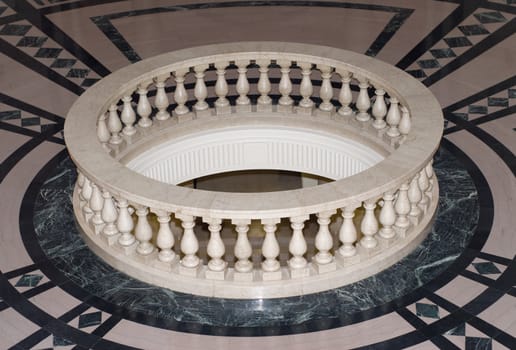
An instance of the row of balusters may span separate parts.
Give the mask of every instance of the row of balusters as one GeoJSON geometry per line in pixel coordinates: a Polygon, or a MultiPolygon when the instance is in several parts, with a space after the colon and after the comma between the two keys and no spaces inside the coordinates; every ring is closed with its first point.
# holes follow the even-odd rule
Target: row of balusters
{"type": "MultiPolygon", "coordinates": [[[[314,89],[310,76],[315,68],[320,71],[322,81],[319,92],[320,103],[316,109],[329,114],[335,110],[343,117],[354,116],[359,122],[368,122],[373,115],[373,127],[379,130],[387,128],[386,134],[392,138],[408,134],[411,128],[411,120],[408,109],[400,104],[397,98],[392,95],[386,100],[384,87],[376,86],[374,98],[369,97],[368,89],[376,84],[363,77],[352,73],[346,70],[318,64],[314,67],[311,63],[298,63],[302,76],[299,88],[301,99],[296,106],[297,110],[311,113],[316,107],[313,97],[314,89]],[[334,73],[338,75],[342,83],[338,97],[340,106],[335,106],[333,102],[334,95],[332,80],[334,73]],[[353,96],[350,85],[353,79],[358,81],[359,92],[354,103],[357,112],[352,111],[353,96]]],[[[153,120],[164,121],[170,118],[169,107],[171,102],[165,88],[172,74],[165,74],[140,83],[135,90],[129,90],[121,97],[122,107],[120,114],[118,108],[118,100],[111,104],[107,112],[98,118],[97,137],[104,146],[121,144],[124,136],[133,136],[138,128],[148,128],[153,124],[153,120]],[[149,87],[154,84],[156,89],[154,106],[157,111],[152,119],[153,108],[148,98],[149,87]],[[135,111],[133,105],[133,92],[139,95],[135,111]]],[[[226,70],[230,62],[214,62],[217,78],[214,89],[217,98],[214,103],[216,114],[231,113],[228,95],[229,90],[226,78],[226,70]]],[[[210,65],[206,64],[193,67],[195,78],[194,94],[195,100],[191,110],[197,114],[208,112],[209,106],[207,102],[208,92],[205,80],[205,74],[210,65]]],[[[176,106],[171,113],[176,116],[181,116],[192,112],[186,104],[190,100],[185,85],[185,77],[190,73],[190,69],[178,69],[172,73],[176,84],[173,96],[176,106]]],[[[278,60],[277,64],[281,67],[281,76],[278,87],[281,96],[278,101],[278,107],[288,110],[293,108],[295,101],[291,96],[293,86],[290,75],[293,62],[289,60],[278,60]]],[[[236,61],[238,76],[235,87],[238,95],[236,102],[237,108],[246,108],[250,111],[251,101],[249,97],[250,85],[248,79],[249,60],[236,61]]],[[[257,89],[260,95],[257,100],[257,106],[264,108],[272,106],[271,92],[272,88],[269,75],[271,60],[257,60],[259,75],[257,89]]]]}
{"type": "MultiPolygon", "coordinates": [[[[332,263],[337,254],[344,258],[356,256],[358,245],[368,250],[378,246],[378,236],[387,241],[398,235],[403,238],[410,225],[416,225],[430,204],[434,182],[433,171],[431,161],[408,182],[403,184],[397,189],[385,192],[381,198],[375,198],[353,205],[341,208],[342,222],[337,236],[341,244],[335,251],[335,255],[331,252],[334,246],[333,236],[329,228],[332,216],[338,211],[332,210],[317,213],[318,231],[315,237],[316,254],[311,261],[320,266],[332,263]],[[364,214],[359,226],[360,236],[353,220],[356,209],[363,206],[364,214]],[[378,213],[374,213],[377,205],[382,206],[378,213]]],[[[130,204],[126,199],[119,197],[115,198],[110,192],[102,189],[80,173],[78,181],[80,207],[85,219],[95,228],[95,232],[106,237],[117,237],[117,243],[123,247],[136,246],[136,253],[145,256],[157,251],[157,259],[164,263],[175,263],[179,257],[174,251],[175,239],[170,226],[171,213],[164,210],[130,204]],[[155,235],[149,221],[149,215],[151,211],[156,214],[159,228],[155,235]],[[137,218],[132,217],[133,212],[137,218]]],[[[175,218],[180,220],[183,230],[180,243],[180,263],[181,267],[195,269],[203,265],[198,254],[199,242],[194,232],[195,216],[176,214],[175,218]]],[[[261,266],[264,273],[271,273],[280,270],[279,256],[280,247],[275,234],[279,219],[265,219],[261,221],[265,235],[261,249],[263,257],[261,266]]],[[[222,219],[203,218],[211,234],[207,245],[208,271],[226,271],[228,263],[224,260],[225,246],[220,236],[222,219]]],[[[307,246],[303,232],[304,224],[309,216],[289,217],[292,230],[289,245],[290,258],[288,265],[291,270],[306,268],[308,263],[305,257],[307,246]]],[[[253,270],[251,245],[247,236],[251,220],[233,219],[237,234],[234,255],[237,260],[234,266],[235,272],[245,273],[253,270]]]]}

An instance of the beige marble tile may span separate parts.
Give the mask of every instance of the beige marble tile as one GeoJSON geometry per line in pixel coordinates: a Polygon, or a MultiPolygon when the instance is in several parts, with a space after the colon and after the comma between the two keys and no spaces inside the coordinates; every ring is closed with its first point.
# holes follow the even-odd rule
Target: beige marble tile
{"type": "Polygon", "coordinates": [[[473,60],[453,72],[443,79],[430,86],[430,89],[436,96],[444,108],[447,106],[504,80],[508,77],[514,74],[514,58],[516,54],[516,36],[513,35],[492,48],[473,60]],[[493,64],[496,61],[496,69],[485,69],[493,64]]]}
{"type": "Polygon", "coordinates": [[[516,315],[516,298],[506,294],[495,303],[478,315],[482,319],[491,324],[502,330],[506,330],[511,324],[514,320],[514,316],[516,315]]]}
{"type": "Polygon", "coordinates": [[[40,108],[64,117],[72,104],[76,100],[78,96],[50,80],[40,75],[19,63],[5,56],[1,56],[0,87],[0,91],[10,96],[36,106],[40,108]]]}
{"type": "Polygon", "coordinates": [[[173,12],[118,19],[112,22],[141,57],[150,57],[160,53],[193,46],[224,42],[249,41],[285,41],[300,42],[302,33],[302,42],[344,48],[358,52],[365,52],[391,18],[392,13],[349,9],[322,8],[288,7],[243,7],[239,8],[208,9],[180,12],[173,12]],[[139,28],[145,26],[149,27],[144,36],[139,28]],[[367,22],[368,31],[355,29],[363,27],[367,22]],[[146,24],[151,22],[159,24],[151,27],[146,24]],[[309,27],[318,30],[305,30],[309,27]],[[203,32],[207,35],[198,35],[203,32]]]}
{"type": "Polygon", "coordinates": [[[0,130],[0,138],[1,142],[0,153],[0,159],[2,162],[8,157],[22,145],[30,139],[30,137],[3,130],[0,130]]]}
{"type": "Polygon", "coordinates": [[[476,282],[461,276],[458,276],[436,292],[436,294],[459,306],[463,306],[473,299],[479,294],[484,291],[487,287],[476,282]]]}
{"type": "Polygon", "coordinates": [[[3,198],[0,202],[0,221],[2,224],[0,228],[0,270],[7,271],[32,263],[32,261],[26,252],[20,236],[18,221],[20,207],[25,191],[33,178],[43,165],[54,155],[58,152],[63,149],[63,146],[47,142],[44,142],[16,164],[15,166],[0,185],[0,189],[3,198]]]}
{"type": "Polygon", "coordinates": [[[19,314],[13,309],[10,308],[0,312],[0,348],[6,349],[14,345],[39,329],[41,328],[19,314]]]}
{"type": "Polygon", "coordinates": [[[126,320],[122,320],[117,326],[106,335],[106,339],[149,349],[159,349],[172,341],[178,346],[186,346],[190,349],[203,349],[209,344],[212,349],[239,349],[243,348],[254,349],[262,349],[271,346],[289,349],[296,349],[347,348],[351,348],[363,345],[376,343],[388,338],[411,332],[413,328],[397,314],[392,313],[381,317],[345,327],[318,332],[288,336],[268,337],[258,337],[254,338],[242,337],[227,338],[214,336],[191,335],[153,328],[126,320]]]}
{"type": "Polygon", "coordinates": [[[516,127],[516,114],[512,114],[512,115],[496,120],[486,123],[480,125],[479,127],[486,131],[498,140],[514,154],[516,154],[516,131],[512,130],[516,127]]]}
{"type": "Polygon", "coordinates": [[[466,131],[461,131],[447,136],[447,138],[460,148],[472,159],[482,172],[489,184],[495,205],[493,225],[489,237],[482,250],[485,252],[506,257],[512,259],[516,250],[516,238],[513,233],[516,222],[516,218],[513,214],[513,209],[516,203],[516,180],[509,169],[494,151],[477,138],[466,131]]]}
{"type": "Polygon", "coordinates": [[[65,312],[73,308],[82,302],[73,297],[58,287],[54,287],[29,299],[32,303],[47,313],[48,313],[56,318],[60,317],[65,312]],[[55,303],[58,299],[60,303],[55,303]]]}

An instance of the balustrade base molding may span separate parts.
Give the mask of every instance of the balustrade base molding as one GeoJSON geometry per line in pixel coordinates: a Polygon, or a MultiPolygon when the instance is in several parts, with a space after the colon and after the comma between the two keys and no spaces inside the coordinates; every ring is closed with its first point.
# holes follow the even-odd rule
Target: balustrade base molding
{"type": "Polygon", "coordinates": [[[350,284],[377,273],[391,266],[409,253],[420,244],[431,230],[439,199],[438,186],[433,186],[431,194],[432,198],[426,210],[435,214],[423,217],[417,226],[412,226],[402,234],[397,234],[394,238],[387,240],[377,236],[378,244],[375,249],[358,248],[356,256],[342,257],[337,250],[335,254],[335,269],[330,264],[319,266],[315,263],[309,262],[306,269],[299,269],[302,276],[296,273],[296,278],[291,278],[292,269],[284,267],[274,272],[266,272],[256,269],[245,279],[238,278],[232,268],[217,272],[208,270],[206,266],[200,267],[187,274],[185,267],[181,266],[178,255],[172,263],[164,263],[158,260],[156,251],[144,256],[134,252],[128,255],[123,249],[112,249],[119,244],[116,238],[110,246],[102,234],[97,235],[85,220],[81,212],[77,187],[73,195],[73,207],[79,231],[91,250],[113,267],[133,277],[149,283],[177,291],[201,296],[238,299],[273,298],[310,294],[339,287],[350,284]]]}

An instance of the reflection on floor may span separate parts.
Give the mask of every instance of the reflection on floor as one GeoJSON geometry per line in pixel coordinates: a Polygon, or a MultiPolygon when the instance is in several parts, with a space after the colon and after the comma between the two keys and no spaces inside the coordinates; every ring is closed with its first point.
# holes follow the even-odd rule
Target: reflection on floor
{"type": "Polygon", "coordinates": [[[22,349],[160,349],[263,348],[328,349],[332,348],[497,349],[516,349],[516,273],[515,263],[516,133],[516,19],[516,3],[512,0],[472,1],[438,0],[262,1],[154,0],[150,1],[36,0],[1,0],[0,5],[0,156],[2,160],[0,171],[0,348],[22,349]],[[232,302],[188,296],[151,287],[129,278],[107,266],[85,249],[70,219],[69,190],[75,175],[68,162],[61,131],[66,112],[78,95],[111,71],[159,53],[201,44],[244,40],[271,40],[315,43],[348,49],[379,58],[409,72],[432,90],[444,108],[446,130],[438,158],[441,192],[439,214],[431,235],[419,249],[398,265],[364,281],[332,291],[301,298],[232,302]]]}

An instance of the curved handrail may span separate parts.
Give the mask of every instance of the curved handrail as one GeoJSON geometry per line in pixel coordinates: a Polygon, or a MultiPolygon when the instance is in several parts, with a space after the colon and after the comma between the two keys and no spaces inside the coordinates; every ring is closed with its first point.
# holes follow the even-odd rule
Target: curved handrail
{"type": "Polygon", "coordinates": [[[69,153],[81,172],[115,195],[123,197],[136,203],[173,212],[203,217],[260,219],[296,216],[319,212],[328,208],[340,208],[355,202],[359,202],[398,186],[413,176],[425,163],[429,162],[438,146],[442,131],[442,116],[439,104],[423,85],[402,71],[375,59],[344,50],[313,45],[271,42],[247,42],[239,43],[211,45],[177,51],[151,58],[124,68],[103,79],[83,94],[71,108],[65,123],[65,138],[69,153]],[[410,112],[412,123],[410,135],[398,149],[377,165],[357,175],[320,186],[277,193],[226,193],[197,190],[164,184],[150,179],[134,172],[117,162],[105,152],[96,135],[96,125],[98,116],[106,112],[109,106],[117,101],[125,91],[134,90],[139,83],[184,67],[186,61],[190,67],[228,59],[232,60],[266,58],[272,57],[328,65],[338,69],[349,70],[370,80],[380,86],[388,87],[389,94],[396,97],[410,112]]]}

